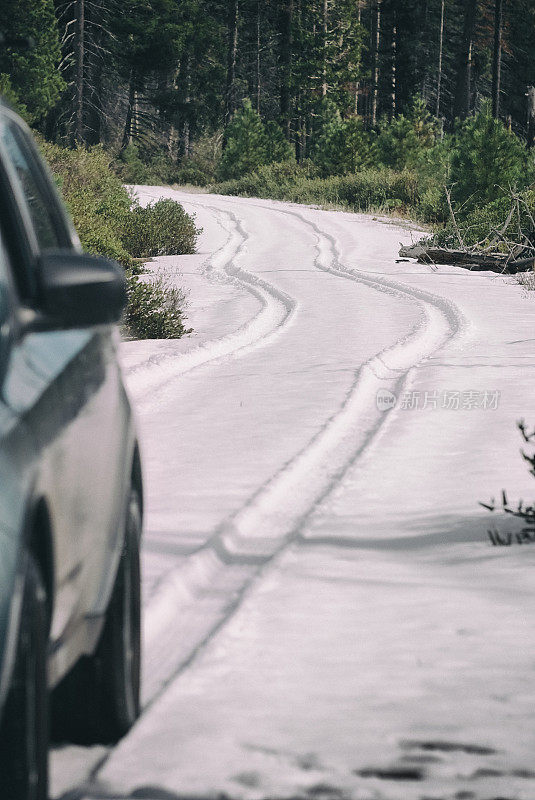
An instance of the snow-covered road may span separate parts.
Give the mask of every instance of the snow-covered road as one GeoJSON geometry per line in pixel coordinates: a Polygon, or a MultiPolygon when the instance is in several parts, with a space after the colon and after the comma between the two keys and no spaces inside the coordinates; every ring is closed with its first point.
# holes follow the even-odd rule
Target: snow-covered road
{"type": "MultiPolygon", "coordinates": [[[[492,519],[476,504],[508,486],[514,496],[532,497],[532,480],[518,454],[517,419],[535,423],[533,302],[512,278],[396,261],[398,248],[418,235],[388,220],[267,201],[184,193],[155,187],[137,187],[142,203],[168,195],[181,201],[204,229],[197,256],[160,258],[155,266],[190,291],[189,321],[196,334],[177,342],[131,342],[121,345],[126,380],[138,412],[147,486],[147,509],[144,551],[145,611],[144,715],[137,726],[113,752],[64,750],[53,757],[53,797],[160,798],[225,795],[250,800],[272,797],[379,798],[535,798],[535,628],[533,618],[535,549],[529,546],[492,547],[486,532],[492,519]],[[103,756],[104,761],[85,784],[71,774],[103,756]]],[[[510,518],[499,521],[504,531],[516,530],[510,518]]]]}

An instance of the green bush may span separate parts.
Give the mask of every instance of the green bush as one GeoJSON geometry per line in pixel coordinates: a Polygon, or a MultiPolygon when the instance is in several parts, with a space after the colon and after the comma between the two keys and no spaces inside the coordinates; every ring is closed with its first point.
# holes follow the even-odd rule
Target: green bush
{"type": "Polygon", "coordinates": [[[415,98],[408,116],[400,115],[391,120],[384,120],[380,123],[378,135],[373,148],[375,163],[394,169],[414,168],[420,160],[422,153],[434,146],[437,139],[436,123],[427,110],[425,102],[419,98],[415,98]]]}
{"type": "Polygon", "coordinates": [[[477,206],[483,206],[492,202],[507,193],[510,187],[523,188],[533,180],[533,162],[521,140],[506,128],[502,122],[493,118],[487,105],[480,113],[464,122],[457,132],[452,153],[450,178],[452,186],[451,195],[459,213],[468,213],[477,206]]]}
{"type": "Polygon", "coordinates": [[[415,173],[405,170],[401,172],[385,169],[366,169],[355,174],[323,178],[316,175],[313,167],[284,163],[265,166],[250,174],[236,180],[213,185],[211,190],[224,194],[262,197],[287,200],[300,203],[338,205],[357,211],[396,208],[403,210],[416,205],[419,198],[418,182],[415,173]]]}
{"type": "Polygon", "coordinates": [[[26,106],[21,101],[13,88],[9,75],[0,72],[0,96],[10,104],[19,115],[26,119],[31,119],[26,106]]]}
{"type": "Polygon", "coordinates": [[[290,160],[292,156],[292,150],[276,123],[272,123],[265,127],[257,111],[252,108],[250,101],[246,100],[243,104],[243,108],[234,115],[226,130],[226,144],[221,157],[218,168],[218,177],[222,180],[235,179],[253,172],[261,166],[276,161],[290,160]]]}
{"type": "Polygon", "coordinates": [[[255,171],[238,178],[210,185],[211,190],[224,194],[263,197],[271,197],[275,199],[286,199],[298,183],[306,179],[317,176],[317,170],[310,162],[298,165],[295,160],[259,166],[255,171]]]}
{"type": "Polygon", "coordinates": [[[180,204],[170,199],[163,199],[143,207],[136,204],[124,219],[121,234],[121,242],[131,255],[137,258],[148,258],[154,256],[184,254],[194,253],[196,240],[200,230],[195,227],[194,219],[186,213],[180,204]]]}
{"type": "Polygon", "coordinates": [[[90,149],[78,148],[71,150],[41,140],[40,145],[43,153],[54,175],[59,188],[70,211],[83,247],[88,251],[116,259],[127,268],[132,267],[133,261],[132,256],[124,246],[121,240],[121,233],[125,220],[130,214],[132,199],[117,176],[110,170],[110,158],[100,146],[90,149]]]}
{"type": "Polygon", "coordinates": [[[133,338],[148,339],[162,339],[179,338],[185,334],[191,333],[193,329],[185,329],[184,322],[185,293],[178,288],[172,286],[161,276],[148,280],[127,271],[127,282],[129,302],[125,313],[124,322],[128,332],[133,338]]]}
{"type": "Polygon", "coordinates": [[[118,154],[113,164],[114,171],[123,182],[133,184],[150,184],[156,182],[154,173],[150,166],[142,160],[139,153],[139,149],[136,145],[131,143],[125,146],[118,154]]]}
{"type": "Polygon", "coordinates": [[[41,141],[40,145],[71,213],[83,247],[89,252],[108,256],[120,262],[126,268],[129,301],[125,314],[125,322],[131,333],[142,338],[178,338],[185,332],[181,310],[184,298],[180,290],[168,286],[162,278],[144,283],[133,274],[136,268],[135,258],[165,253],[194,253],[197,230],[191,217],[187,215],[179,204],[172,201],[162,201],[145,210],[134,202],[119,178],[110,168],[110,158],[101,147],[70,150],[41,141]]]}
{"type": "Polygon", "coordinates": [[[370,165],[372,160],[370,135],[364,130],[362,120],[354,116],[343,120],[338,111],[323,126],[322,132],[317,139],[313,152],[312,159],[321,171],[322,176],[336,175],[355,172],[370,165]]]}
{"type": "Polygon", "coordinates": [[[222,133],[218,132],[211,134],[205,134],[193,143],[189,155],[177,160],[172,157],[167,149],[142,150],[137,145],[129,144],[119,152],[112,165],[115,172],[124,183],[137,184],[189,184],[204,186],[214,181],[221,156],[222,133]]]}
{"type": "Polygon", "coordinates": [[[204,187],[215,179],[215,171],[205,171],[201,165],[192,158],[184,158],[177,164],[172,172],[168,173],[166,182],[181,184],[187,184],[204,187]]]}
{"type": "Polygon", "coordinates": [[[287,161],[292,161],[294,158],[294,152],[292,147],[285,137],[281,128],[275,121],[268,121],[265,126],[265,159],[262,164],[269,164],[287,161]]]}

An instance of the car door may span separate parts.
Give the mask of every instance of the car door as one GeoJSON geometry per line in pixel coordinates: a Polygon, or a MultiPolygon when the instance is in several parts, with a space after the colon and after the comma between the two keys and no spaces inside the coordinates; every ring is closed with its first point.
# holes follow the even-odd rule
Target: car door
{"type": "MultiPolygon", "coordinates": [[[[58,641],[94,609],[101,588],[109,582],[117,551],[121,500],[118,485],[122,483],[125,418],[121,395],[120,378],[109,327],[101,329],[59,331],[28,334],[21,344],[21,354],[27,366],[46,389],[41,403],[43,414],[31,416],[30,423],[46,468],[42,470],[42,490],[50,499],[58,550],[71,566],[71,573],[78,595],[69,618],[55,619],[51,637],[58,641]]],[[[8,119],[0,133],[0,139],[8,162],[11,184],[25,210],[29,244],[35,258],[48,250],[76,248],[76,240],[66,224],[54,192],[25,132],[15,121],[8,119]]],[[[31,302],[36,280],[30,261],[22,282],[31,302]]]]}
{"type": "MultiPolygon", "coordinates": [[[[2,398],[5,420],[9,414],[17,423],[19,433],[24,430],[26,441],[10,457],[10,463],[15,466],[23,455],[35,452],[31,488],[20,486],[25,505],[32,502],[31,494],[42,495],[52,511],[52,502],[61,493],[62,469],[54,469],[54,456],[50,447],[61,424],[61,414],[58,394],[50,375],[36,364],[35,353],[39,346],[39,335],[21,336],[20,325],[14,322],[2,347],[10,352],[5,357],[2,379],[2,398]]],[[[0,185],[2,233],[7,243],[2,252],[13,284],[12,298],[17,314],[23,307],[33,288],[28,267],[34,255],[35,246],[30,237],[35,236],[21,199],[13,189],[9,173],[9,162],[4,143],[6,124],[2,114],[0,121],[0,185]]],[[[81,559],[74,539],[63,534],[61,515],[55,511],[57,519],[52,526],[53,533],[55,597],[52,625],[52,640],[59,641],[67,629],[79,616],[79,575],[81,559]]],[[[68,509],[72,504],[72,488],[68,483],[63,492],[62,508],[68,509]]],[[[42,236],[55,236],[53,227],[46,233],[47,218],[42,208],[42,236]]]]}
{"type": "MultiPolygon", "coordinates": [[[[10,262],[2,225],[0,225],[0,676],[0,704],[4,700],[8,688],[11,671],[14,665],[14,635],[19,597],[18,580],[22,542],[28,499],[31,495],[37,453],[34,440],[24,418],[10,400],[14,389],[17,394],[16,385],[25,380],[24,371],[17,379],[17,347],[16,326],[14,317],[16,297],[12,277],[10,262]]],[[[0,222],[4,221],[0,206],[0,222]]]]}

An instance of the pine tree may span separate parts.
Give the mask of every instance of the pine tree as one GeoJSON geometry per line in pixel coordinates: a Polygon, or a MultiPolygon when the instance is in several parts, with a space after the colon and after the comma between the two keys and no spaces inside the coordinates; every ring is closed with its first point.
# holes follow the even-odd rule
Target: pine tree
{"type": "Polygon", "coordinates": [[[2,0],[0,7],[0,29],[4,38],[4,43],[0,48],[0,79],[10,90],[13,96],[25,109],[28,120],[33,123],[42,122],[46,114],[57,102],[64,87],[64,83],[57,69],[61,56],[59,33],[54,12],[53,0],[2,0]]]}
{"type": "Polygon", "coordinates": [[[223,179],[235,178],[253,171],[259,166],[268,162],[269,158],[268,151],[268,142],[265,128],[259,115],[252,107],[251,102],[248,100],[243,103],[243,108],[234,114],[226,130],[226,144],[220,164],[219,177],[223,179]]]}

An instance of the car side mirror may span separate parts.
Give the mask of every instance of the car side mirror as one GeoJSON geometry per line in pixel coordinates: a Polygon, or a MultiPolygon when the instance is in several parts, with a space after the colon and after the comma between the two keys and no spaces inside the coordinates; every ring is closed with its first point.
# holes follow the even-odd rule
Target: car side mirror
{"type": "Polygon", "coordinates": [[[126,304],[126,283],[124,271],[116,262],[108,259],[68,250],[44,252],[39,258],[36,267],[37,286],[36,313],[34,324],[30,322],[28,328],[35,330],[51,330],[87,327],[118,322],[126,304]]]}

